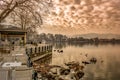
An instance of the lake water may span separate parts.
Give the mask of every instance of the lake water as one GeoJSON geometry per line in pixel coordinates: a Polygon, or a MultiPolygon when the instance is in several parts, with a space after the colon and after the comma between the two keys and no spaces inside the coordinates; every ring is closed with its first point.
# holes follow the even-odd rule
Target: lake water
{"type": "Polygon", "coordinates": [[[84,65],[81,62],[81,61],[86,60],[88,60],[93,57],[97,58],[97,63],[95,64],[89,64],[85,66],[84,70],[85,74],[83,78],[80,80],[120,80],[120,44],[113,44],[115,45],[109,44],[101,44],[97,45],[85,44],[71,44],[73,45],[69,44],[70,45],[66,44],[55,44],[53,48],[54,48],[53,52],[52,60],[52,64],[60,65],[64,66],[64,63],[71,62],[71,61],[75,61],[80,62],[81,65],[84,65]],[[63,53],[58,53],[60,52],[54,51],[55,50],[63,50],[63,53]],[[87,57],[85,56],[87,53],[87,57]]]}

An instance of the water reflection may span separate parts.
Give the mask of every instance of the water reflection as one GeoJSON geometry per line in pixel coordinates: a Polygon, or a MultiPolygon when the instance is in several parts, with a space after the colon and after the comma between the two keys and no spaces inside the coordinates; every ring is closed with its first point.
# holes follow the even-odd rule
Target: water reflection
{"type": "Polygon", "coordinates": [[[52,61],[52,54],[50,54],[44,57],[34,61],[36,64],[50,64],[52,61]]]}
{"type": "Polygon", "coordinates": [[[61,49],[67,47],[68,43],[64,42],[59,42],[55,43],[52,43],[53,46],[57,49],[61,49]]]}
{"type": "Polygon", "coordinates": [[[103,42],[99,43],[95,42],[96,43],[84,42],[58,42],[56,43],[52,43],[52,45],[53,45],[55,49],[60,49],[70,46],[80,47],[84,47],[86,45],[93,45],[97,47],[101,45],[112,45],[112,46],[116,45],[120,45],[120,43],[113,43],[115,42],[111,43],[113,42],[109,43],[103,43],[105,42],[101,43],[103,42]]]}
{"type": "Polygon", "coordinates": [[[57,52],[53,52],[52,60],[52,64],[63,65],[65,65],[63,64],[71,61],[75,61],[80,62],[84,60],[88,60],[92,57],[96,57],[97,59],[97,63],[93,65],[93,64],[86,65],[84,70],[85,74],[85,77],[84,75],[83,80],[119,80],[120,78],[119,73],[120,75],[119,67],[120,69],[120,51],[119,47],[120,49],[120,44],[106,44],[100,43],[102,44],[81,43],[63,43],[59,44],[54,44],[54,49],[62,49],[64,52],[61,54],[60,54],[57,52]],[[89,54],[88,55],[86,58],[85,54],[89,54]]]}

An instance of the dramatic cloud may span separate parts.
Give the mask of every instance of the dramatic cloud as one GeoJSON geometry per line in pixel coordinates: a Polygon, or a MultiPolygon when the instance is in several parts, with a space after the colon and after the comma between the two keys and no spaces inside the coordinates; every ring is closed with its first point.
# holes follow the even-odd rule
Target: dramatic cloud
{"type": "Polygon", "coordinates": [[[80,33],[80,32],[82,33],[86,31],[87,32],[105,32],[116,33],[120,33],[120,32],[117,32],[120,27],[120,0],[53,0],[54,8],[55,9],[52,9],[51,13],[48,17],[46,21],[46,23],[52,25],[56,25],[60,27],[56,27],[57,29],[58,28],[64,32],[66,29],[67,28],[69,32],[70,30],[72,31],[73,29],[76,30],[76,34],[77,32],[80,33]],[[83,32],[81,31],[79,30],[83,30],[83,32]],[[65,30],[62,29],[64,28],[65,30]]]}

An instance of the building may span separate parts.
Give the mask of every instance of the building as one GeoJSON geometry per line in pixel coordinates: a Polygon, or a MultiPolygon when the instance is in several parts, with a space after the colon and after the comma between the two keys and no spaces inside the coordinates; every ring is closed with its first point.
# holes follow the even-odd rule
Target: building
{"type": "Polygon", "coordinates": [[[0,25],[0,40],[3,41],[7,41],[11,43],[15,43],[15,41],[19,41],[18,40],[24,44],[26,44],[26,37],[27,31],[22,29],[23,28],[15,27],[17,26],[7,25],[0,25]]]}

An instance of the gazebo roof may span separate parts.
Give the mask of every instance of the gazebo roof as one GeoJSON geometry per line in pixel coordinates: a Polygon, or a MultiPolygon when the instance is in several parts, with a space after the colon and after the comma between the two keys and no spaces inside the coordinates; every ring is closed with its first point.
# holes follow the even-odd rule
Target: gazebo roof
{"type": "Polygon", "coordinates": [[[15,35],[21,35],[25,33],[27,33],[27,31],[22,29],[23,28],[15,27],[17,26],[7,25],[1,25],[0,23],[0,33],[2,34],[6,34],[10,35],[8,34],[15,35]]]}

